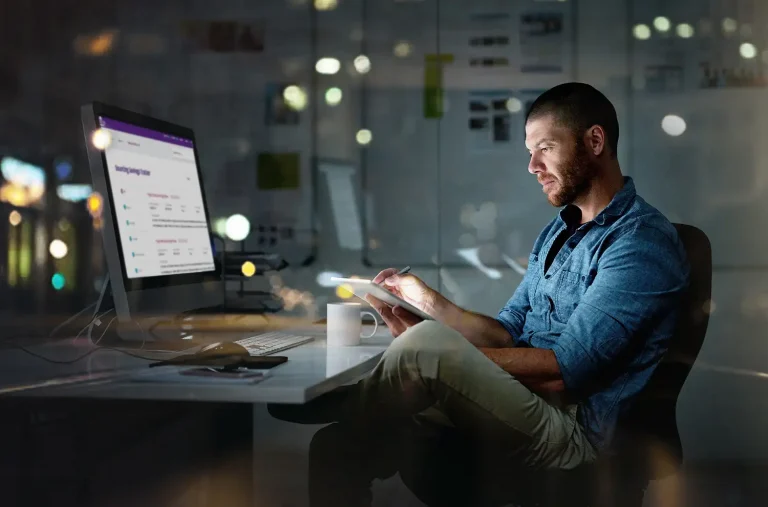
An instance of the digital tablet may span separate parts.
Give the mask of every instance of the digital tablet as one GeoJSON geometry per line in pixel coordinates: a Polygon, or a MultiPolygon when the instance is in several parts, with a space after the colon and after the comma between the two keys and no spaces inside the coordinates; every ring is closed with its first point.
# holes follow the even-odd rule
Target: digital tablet
{"type": "Polygon", "coordinates": [[[434,320],[432,317],[409,303],[400,298],[382,286],[370,280],[333,277],[331,280],[339,284],[347,285],[357,297],[365,300],[365,296],[369,294],[386,303],[391,307],[399,306],[407,310],[417,316],[425,320],[434,320]]]}

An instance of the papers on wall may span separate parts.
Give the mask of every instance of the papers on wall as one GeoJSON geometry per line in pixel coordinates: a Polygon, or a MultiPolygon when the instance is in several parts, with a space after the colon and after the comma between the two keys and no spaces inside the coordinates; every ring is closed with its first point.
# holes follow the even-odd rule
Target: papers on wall
{"type": "Polygon", "coordinates": [[[469,112],[468,127],[470,148],[475,151],[485,151],[509,148],[512,135],[512,110],[516,110],[509,101],[513,98],[511,90],[470,90],[469,95],[468,106],[469,112]]]}
{"type": "Polygon", "coordinates": [[[529,73],[556,73],[563,72],[566,48],[563,30],[563,14],[558,12],[522,13],[519,27],[520,41],[521,71],[529,73]]]}

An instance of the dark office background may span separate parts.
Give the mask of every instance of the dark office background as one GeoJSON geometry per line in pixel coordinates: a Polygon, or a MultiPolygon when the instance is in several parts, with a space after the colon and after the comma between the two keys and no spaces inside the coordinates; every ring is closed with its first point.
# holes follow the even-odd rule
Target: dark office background
{"type": "MultiPolygon", "coordinates": [[[[493,315],[519,284],[534,237],[553,215],[528,167],[523,128],[524,109],[541,91],[564,81],[586,81],[603,91],[617,107],[621,126],[619,157],[624,173],[634,177],[639,193],[671,219],[700,227],[712,241],[714,269],[709,332],[679,401],[678,420],[687,462],[705,469],[734,466],[718,493],[726,505],[738,505],[761,487],[748,479],[768,461],[768,350],[765,333],[768,311],[768,169],[768,3],[757,0],[465,0],[189,0],[77,1],[31,0],[0,2],[0,316],[8,327],[33,320],[46,330],[96,299],[105,275],[98,196],[92,196],[79,107],[95,99],[194,128],[213,228],[227,239],[227,248],[280,253],[291,266],[278,273],[258,273],[242,283],[274,293],[286,314],[320,318],[327,302],[346,297],[327,280],[335,274],[369,276],[386,267],[408,265],[459,305],[493,315]],[[236,213],[248,219],[249,233],[242,242],[231,239],[237,232],[236,213]]],[[[265,440],[282,456],[299,456],[311,433],[265,440]]],[[[300,505],[303,486],[292,483],[282,489],[282,505],[300,505]]],[[[293,477],[288,459],[259,469],[266,474],[293,477]]]]}

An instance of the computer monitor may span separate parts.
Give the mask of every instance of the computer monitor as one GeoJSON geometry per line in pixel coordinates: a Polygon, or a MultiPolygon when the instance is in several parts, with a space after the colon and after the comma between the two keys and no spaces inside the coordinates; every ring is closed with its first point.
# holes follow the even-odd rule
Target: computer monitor
{"type": "MultiPolygon", "coordinates": [[[[223,303],[223,283],[216,271],[210,231],[210,224],[193,130],[178,125],[101,103],[92,103],[82,107],[82,121],[94,189],[103,196],[103,240],[117,317],[122,324],[139,319],[165,318],[169,315],[191,310],[217,306],[223,303]]],[[[129,339],[145,339],[141,324],[119,326],[120,336],[129,339]]]]}

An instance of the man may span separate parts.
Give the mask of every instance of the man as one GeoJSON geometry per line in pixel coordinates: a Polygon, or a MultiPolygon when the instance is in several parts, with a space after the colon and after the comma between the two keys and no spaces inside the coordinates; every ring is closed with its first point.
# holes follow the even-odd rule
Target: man
{"type": "MultiPolygon", "coordinates": [[[[392,309],[378,300],[370,300],[396,338],[372,373],[358,384],[321,398],[304,408],[302,417],[286,408],[271,407],[273,414],[290,420],[359,422],[358,427],[387,428],[385,421],[418,421],[420,427],[446,426],[480,446],[493,447],[502,457],[528,467],[569,469],[592,461],[610,445],[617,422],[647,382],[666,349],[674,328],[681,296],[689,280],[684,251],[670,221],[636,194],[632,179],[623,176],[617,159],[619,127],[615,109],[604,95],[589,85],[569,82],[546,91],[532,104],[525,122],[526,146],[530,153],[529,172],[537,178],[549,203],[562,209],[535,241],[526,274],[511,298],[495,318],[462,309],[412,275],[396,275],[394,268],[383,271],[374,279],[435,318],[427,323],[399,307],[392,309]]],[[[319,433],[312,445],[317,449],[329,448],[329,439],[319,433]]],[[[314,481],[316,490],[329,487],[314,481]]]]}

